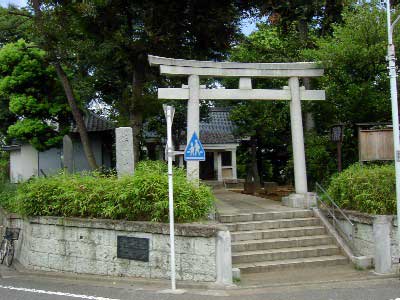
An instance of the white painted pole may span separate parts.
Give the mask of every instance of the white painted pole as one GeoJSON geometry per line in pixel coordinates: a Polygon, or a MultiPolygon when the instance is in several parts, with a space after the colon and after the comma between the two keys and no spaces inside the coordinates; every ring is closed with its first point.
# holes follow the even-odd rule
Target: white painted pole
{"type": "Polygon", "coordinates": [[[174,150],[172,144],[172,130],[173,110],[173,106],[167,106],[166,109],[167,131],[167,142],[168,164],[168,175],[169,197],[169,208],[170,230],[170,255],[171,277],[171,289],[176,290],[175,265],[175,256],[174,233],[174,218],[173,195],[173,171],[172,162],[174,153],[173,152],[174,150]]]}
{"type": "MultiPolygon", "coordinates": [[[[396,64],[395,51],[392,37],[393,31],[393,25],[391,24],[390,5],[390,0],[386,0],[387,10],[387,20],[388,42],[388,57],[387,57],[389,66],[390,88],[391,97],[392,113],[393,134],[394,148],[394,158],[395,164],[396,184],[397,220],[397,224],[399,249],[400,252],[400,154],[399,125],[398,106],[397,85],[396,76],[397,78],[396,69],[396,64]]],[[[395,24],[398,20],[396,18],[395,24]]]]}
{"type": "Polygon", "coordinates": [[[291,128],[292,140],[293,156],[294,168],[295,190],[297,194],[304,194],[308,192],[307,185],[306,166],[303,130],[301,104],[300,94],[299,79],[298,77],[290,77],[289,80],[289,86],[291,95],[290,108],[291,128]]]}

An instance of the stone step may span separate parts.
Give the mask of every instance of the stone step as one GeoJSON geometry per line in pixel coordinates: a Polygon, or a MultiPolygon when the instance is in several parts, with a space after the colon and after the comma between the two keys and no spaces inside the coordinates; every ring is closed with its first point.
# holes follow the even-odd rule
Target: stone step
{"type": "Polygon", "coordinates": [[[268,261],[284,260],[291,259],[324,256],[336,255],[340,254],[339,248],[335,245],[320,245],[318,246],[311,246],[303,247],[287,248],[273,249],[267,250],[249,251],[241,252],[232,254],[232,260],[233,264],[246,263],[250,263],[268,261]]]}
{"type": "Polygon", "coordinates": [[[242,273],[255,273],[271,271],[284,269],[295,268],[326,266],[340,265],[347,264],[348,260],[345,256],[339,255],[334,255],[330,256],[323,256],[304,258],[299,258],[277,261],[271,261],[251,263],[242,263],[234,265],[235,268],[239,268],[242,273]]]}
{"type": "Polygon", "coordinates": [[[226,223],[247,222],[251,221],[274,220],[281,219],[302,218],[313,217],[313,212],[310,210],[295,210],[291,211],[284,211],[262,212],[253,213],[237,214],[228,214],[219,216],[219,221],[222,223],[226,223]]]}
{"type": "Polygon", "coordinates": [[[326,233],[325,227],[321,226],[308,226],[304,227],[282,228],[261,230],[249,231],[242,231],[232,232],[231,235],[232,242],[251,240],[271,239],[280,238],[285,238],[305,236],[318,235],[322,235],[326,233]]]}
{"type": "Polygon", "coordinates": [[[294,227],[317,226],[321,224],[319,218],[313,218],[304,218],[282,219],[276,220],[254,221],[250,222],[230,223],[225,224],[229,231],[233,232],[240,231],[250,231],[268,229],[285,228],[294,227]]]}
{"type": "Polygon", "coordinates": [[[251,251],[265,250],[272,249],[283,248],[302,247],[324,245],[333,244],[334,242],[333,238],[327,235],[320,235],[316,236],[312,236],[296,237],[286,238],[268,239],[245,241],[241,241],[232,243],[232,252],[237,253],[251,251]]]}

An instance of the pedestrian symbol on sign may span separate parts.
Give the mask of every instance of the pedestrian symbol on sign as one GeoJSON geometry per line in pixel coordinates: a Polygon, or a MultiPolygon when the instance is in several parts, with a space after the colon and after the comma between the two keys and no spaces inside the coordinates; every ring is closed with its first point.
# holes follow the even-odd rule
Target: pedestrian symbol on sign
{"type": "Polygon", "coordinates": [[[185,151],[184,156],[185,161],[204,161],[205,159],[205,151],[200,141],[197,136],[196,132],[194,132],[189,142],[186,147],[185,151]]]}

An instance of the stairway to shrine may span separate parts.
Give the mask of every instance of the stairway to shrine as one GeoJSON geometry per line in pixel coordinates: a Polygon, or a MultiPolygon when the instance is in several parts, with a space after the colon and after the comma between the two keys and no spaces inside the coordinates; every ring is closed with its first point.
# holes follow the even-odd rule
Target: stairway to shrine
{"type": "Polygon", "coordinates": [[[263,272],[281,269],[300,267],[327,266],[331,265],[348,264],[348,259],[341,252],[339,247],[335,243],[333,238],[326,231],[319,218],[314,217],[312,210],[290,209],[285,210],[238,213],[220,214],[219,219],[221,223],[225,224],[231,233],[232,245],[232,259],[233,267],[241,269],[241,273],[250,273],[263,272]]]}

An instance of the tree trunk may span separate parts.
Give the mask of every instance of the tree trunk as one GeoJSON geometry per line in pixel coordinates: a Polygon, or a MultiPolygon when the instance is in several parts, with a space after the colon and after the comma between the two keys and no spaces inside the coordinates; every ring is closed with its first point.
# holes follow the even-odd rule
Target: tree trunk
{"type": "Polygon", "coordinates": [[[133,141],[134,165],[140,160],[140,147],[141,131],[143,123],[143,110],[144,106],[143,99],[143,91],[145,80],[145,65],[147,61],[142,59],[144,58],[140,56],[135,64],[135,68],[133,72],[132,85],[132,94],[130,108],[129,117],[130,125],[132,129],[133,141]]]}
{"type": "MultiPolygon", "coordinates": [[[[298,24],[298,28],[300,39],[305,42],[304,43],[303,47],[308,49],[308,45],[307,45],[309,37],[308,32],[308,25],[306,20],[301,19],[298,24]]],[[[305,119],[304,117],[305,122],[304,123],[305,131],[310,131],[314,129],[315,128],[315,124],[314,119],[312,112],[308,111],[307,110],[304,114],[305,119]]],[[[303,78],[302,81],[304,86],[307,90],[311,89],[311,85],[310,78],[303,78]]]]}
{"type": "MultiPolygon", "coordinates": [[[[81,113],[76,103],[70,83],[67,76],[64,71],[57,57],[54,63],[56,70],[58,76],[63,86],[65,94],[67,98],[68,103],[71,109],[73,117],[77,125],[78,132],[79,132],[85,155],[91,169],[98,169],[98,166],[95,160],[94,154],[90,143],[86,127],[81,113]]],[[[47,52],[50,53],[53,58],[57,56],[51,53],[51,47],[49,43],[49,34],[44,30],[42,15],[40,8],[41,2],[40,0],[32,0],[32,6],[34,10],[35,14],[35,20],[38,28],[41,32],[42,36],[42,43],[41,47],[47,52]]]]}
{"type": "Polygon", "coordinates": [[[77,125],[77,127],[83,147],[85,155],[91,169],[94,170],[98,169],[98,168],[88,135],[84,120],[80,111],[77,105],[75,98],[74,99],[72,88],[68,79],[62,67],[58,61],[55,64],[56,71],[59,78],[62,83],[73,117],[77,125]]]}
{"type": "Polygon", "coordinates": [[[261,150],[262,148],[260,144],[260,139],[258,138],[256,139],[257,143],[256,152],[256,157],[257,169],[259,176],[259,180],[260,186],[263,186],[264,182],[263,174],[264,172],[263,159],[262,151],[261,150]]]}
{"type": "Polygon", "coordinates": [[[134,110],[130,115],[130,125],[132,129],[133,143],[134,164],[135,167],[137,163],[140,159],[140,148],[141,130],[143,122],[143,116],[140,110],[136,112],[134,110]]]}
{"type": "MultiPolygon", "coordinates": [[[[315,129],[315,123],[313,113],[310,111],[306,111],[304,114],[305,119],[304,123],[305,131],[309,132],[315,129]]],[[[303,84],[307,91],[311,89],[311,85],[310,78],[302,78],[303,84]]]]}
{"type": "Polygon", "coordinates": [[[255,138],[251,138],[251,165],[252,175],[254,179],[254,183],[257,189],[260,187],[260,178],[258,169],[257,158],[257,142],[255,138]]]}

